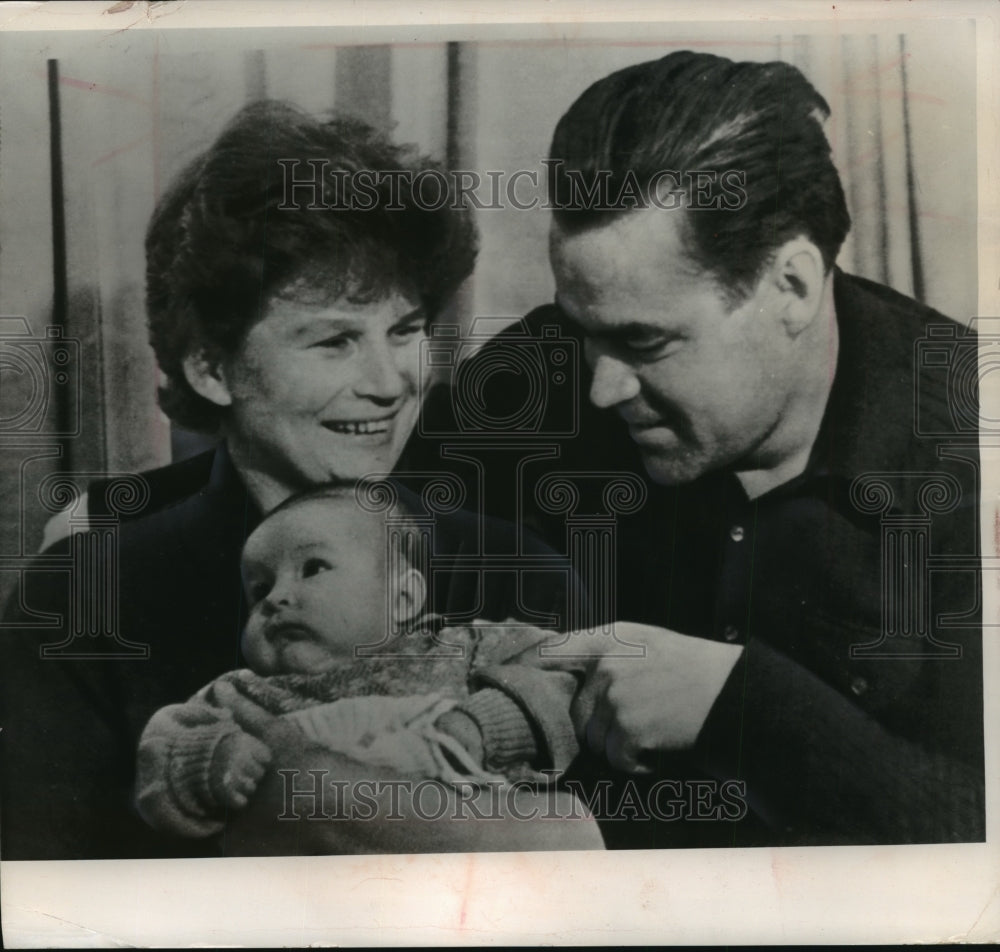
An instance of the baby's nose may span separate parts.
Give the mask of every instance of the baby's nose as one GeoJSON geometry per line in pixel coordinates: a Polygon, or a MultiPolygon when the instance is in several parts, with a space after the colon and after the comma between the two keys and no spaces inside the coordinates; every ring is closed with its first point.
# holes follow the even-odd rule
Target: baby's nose
{"type": "Polygon", "coordinates": [[[272,613],[292,605],[295,599],[294,585],[289,584],[276,584],[264,599],[264,606],[266,610],[272,613]]]}

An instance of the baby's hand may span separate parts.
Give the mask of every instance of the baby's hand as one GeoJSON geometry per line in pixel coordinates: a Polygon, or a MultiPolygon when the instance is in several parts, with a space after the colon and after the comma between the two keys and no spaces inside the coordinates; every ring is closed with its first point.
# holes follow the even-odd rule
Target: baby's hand
{"type": "Polygon", "coordinates": [[[441,715],[434,724],[437,729],[449,735],[459,742],[469,753],[477,765],[482,766],[485,753],[483,735],[479,725],[464,711],[453,708],[441,715]]]}
{"type": "Polygon", "coordinates": [[[242,693],[236,685],[220,681],[215,684],[215,702],[229,711],[238,725],[249,735],[257,739],[273,752],[281,752],[301,741],[302,733],[300,728],[286,718],[275,716],[259,704],[242,693]]]}
{"type": "Polygon", "coordinates": [[[217,745],[213,755],[209,775],[210,788],[220,806],[238,809],[245,807],[250,797],[256,790],[272,757],[271,751],[267,745],[243,731],[226,735],[217,745]]]}

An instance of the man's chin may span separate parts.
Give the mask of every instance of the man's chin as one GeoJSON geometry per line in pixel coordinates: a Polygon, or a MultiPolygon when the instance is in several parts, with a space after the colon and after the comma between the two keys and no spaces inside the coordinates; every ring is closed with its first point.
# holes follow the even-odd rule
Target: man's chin
{"type": "Polygon", "coordinates": [[[659,485],[670,486],[680,485],[691,482],[700,477],[707,470],[704,461],[693,455],[687,455],[647,452],[641,453],[644,466],[651,481],[659,485]]]}

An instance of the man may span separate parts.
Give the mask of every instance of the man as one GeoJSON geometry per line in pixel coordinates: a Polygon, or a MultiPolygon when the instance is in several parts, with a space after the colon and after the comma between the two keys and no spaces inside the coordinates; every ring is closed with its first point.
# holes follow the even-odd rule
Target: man
{"type": "MultiPolygon", "coordinates": [[[[481,350],[465,379],[489,380],[504,351],[557,332],[582,343],[584,406],[561,408],[554,388],[546,414],[578,414],[579,424],[543,465],[583,484],[587,473],[630,469],[647,474],[649,501],[634,515],[617,519],[616,611],[618,640],[642,647],[643,657],[621,650],[593,664],[576,700],[575,723],[592,756],[578,766],[611,847],[975,841],[984,838],[981,644],[977,571],[921,572],[927,559],[978,554],[977,435],[956,443],[919,435],[947,431],[950,408],[945,388],[914,360],[914,347],[943,316],[879,285],[843,274],[833,264],[851,222],[821,123],[828,105],[797,70],[785,63],[738,63],[705,54],[680,52],[616,72],[591,86],[558,122],[550,151],[551,258],[557,306],[540,308],[481,350]],[[914,427],[914,394],[920,397],[921,427],[914,427]]],[[[519,514],[564,546],[567,528],[531,491],[544,469],[527,460],[515,494],[519,514]]],[[[494,420],[511,418],[525,390],[483,391],[494,420]]],[[[511,505],[491,496],[485,504],[511,516],[511,505]]],[[[597,504],[583,490],[576,512],[597,504]]]]}

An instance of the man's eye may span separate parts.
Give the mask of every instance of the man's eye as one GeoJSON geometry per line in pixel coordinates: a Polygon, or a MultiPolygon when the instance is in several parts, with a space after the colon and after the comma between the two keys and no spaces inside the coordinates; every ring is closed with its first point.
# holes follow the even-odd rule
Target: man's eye
{"type": "Polygon", "coordinates": [[[667,356],[675,350],[678,342],[676,338],[656,338],[654,339],[639,339],[626,341],[624,346],[629,353],[642,357],[654,357],[667,356]]]}
{"type": "Polygon", "coordinates": [[[316,575],[322,572],[330,570],[331,566],[327,561],[319,558],[311,558],[306,560],[303,566],[303,577],[308,578],[316,575]]]}

